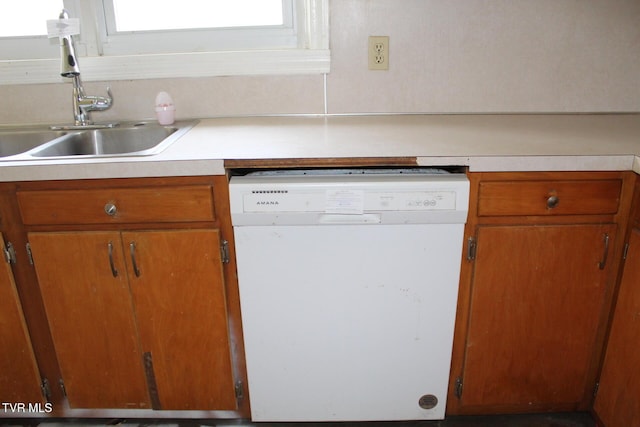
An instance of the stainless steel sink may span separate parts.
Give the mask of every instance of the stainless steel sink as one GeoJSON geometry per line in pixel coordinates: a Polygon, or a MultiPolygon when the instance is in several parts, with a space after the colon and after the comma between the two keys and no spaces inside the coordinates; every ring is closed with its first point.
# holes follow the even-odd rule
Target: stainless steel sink
{"type": "Polygon", "coordinates": [[[32,128],[4,129],[0,128],[0,160],[5,161],[30,160],[41,160],[59,158],[94,158],[124,156],[145,156],[157,154],[165,149],[198,123],[198,120],[177,122],[169,126],[160,125],[156,122],[141,122],[121,123],[118,127],[100,128],[75,128],[63,130],[51,130],[47,128],[32,128]]]}
{"type": "Polygon", "coordinates": [[[24,129],[0,130],[0,158],[17,155],[28,151],[47,142],[68,134],[68,131],[56,131],[45,129],[24,129]]]}
{"type": "Polygon", "coordinates": [[[129,126],[104,129],[85,130],[78,132],[73,132],[63,137],[41,146],[29,152],[32,157],[45,157],[92,156],[97,157],[127,155],[149,155],[159,153],[175,140],[176,133],[184,128],[178,125],[174,126],[162,126],[155,123],[137,123],[129,126]]]}

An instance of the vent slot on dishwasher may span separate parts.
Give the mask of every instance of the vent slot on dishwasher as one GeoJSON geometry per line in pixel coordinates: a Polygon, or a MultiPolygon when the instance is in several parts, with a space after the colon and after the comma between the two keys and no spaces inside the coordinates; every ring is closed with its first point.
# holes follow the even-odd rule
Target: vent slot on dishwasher
{"type": "Polygon", "coordinates": [[[230,176],[243,176],[247,175],[260,176],[278,176],[291,175],[295,176],[316,175],[368,175],[401,174],[444,174],[448,173],[457,174],[464,174],[468,171],[468,167],[464,166],[446,165],[448,166],[427,166],[405,167],[388,166],[374,167],[354,167],[342,168],[326,167],[322,168],[318,167],[300,168],[237,168],[229,169],[230,176]]]}

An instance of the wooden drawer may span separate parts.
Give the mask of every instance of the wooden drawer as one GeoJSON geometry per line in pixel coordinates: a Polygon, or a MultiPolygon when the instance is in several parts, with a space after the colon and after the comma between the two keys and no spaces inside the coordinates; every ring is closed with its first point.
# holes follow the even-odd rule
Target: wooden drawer
{"type": "Polygon", "coordinates": [[[192,186],[180,186],[67,190],[39,191],[18,191],[17,196],[23,223],[27,225],[74,224],[98,224],[211,221],[215,219],[212,188],[210,185],[196,185],[192,186]]]}
{"type": "Polygon", "coordinates": [[[570,215],[613,214],[617,213],[621,193],[622,181],[618,179],[588,181],[574,180],[522,181],[491,181],[479,182],[478,216],[513,216],[570,215]]]}

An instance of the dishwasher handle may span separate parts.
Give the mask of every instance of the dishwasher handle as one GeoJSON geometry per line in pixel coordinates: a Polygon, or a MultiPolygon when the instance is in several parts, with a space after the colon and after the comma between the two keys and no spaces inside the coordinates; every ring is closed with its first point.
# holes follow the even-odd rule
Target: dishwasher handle
{"type": "Polygon", "coordinates": [[[321,214],[317,223],[324,225],[340,225],[363,224],[381,224],[381,214],[367,213],[365,214],[321,214]]]}

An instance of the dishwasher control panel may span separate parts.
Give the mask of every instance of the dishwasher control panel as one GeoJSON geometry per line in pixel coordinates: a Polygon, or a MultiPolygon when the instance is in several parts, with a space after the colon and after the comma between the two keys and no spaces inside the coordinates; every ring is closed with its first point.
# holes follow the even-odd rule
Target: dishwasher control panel
{"type": "Polygon", "coordinates": [[[420,192],[372,193],[369,198],[371,202],[371,208],[377,210],[452,210],[456,209],[456,193],[453,191],[424,191],[420,192]]]}
{"type": "Polygon", "coordinates": [[[456,193],[452,191],[408,191],[388,192],[368,191],[357,189],[345,189],[335,188],[310,192],[284,191],[255,191],[242,195],[242,210],[247,213],[270,212],[315,212],[356,214],[368,211],[405,211],[428,210],[456,210],[456,193]]]}
{"type": "Polygon", "coordinates": [[[329,215],[340,215],[345,221],[347,216],[368,216],[364,223],[412,223],[458,221],[465,220],[468,208],[469,182],[464,174],[412,176],[401,175],[369,176],[302,176],[290,177],[272,176],[252,177],[248,176],[232,177],[230,183],[231,212],[234,225],[248,224],[255,220],[267,224],[291,222],[296,224],[326,222],[329,215]]]}

